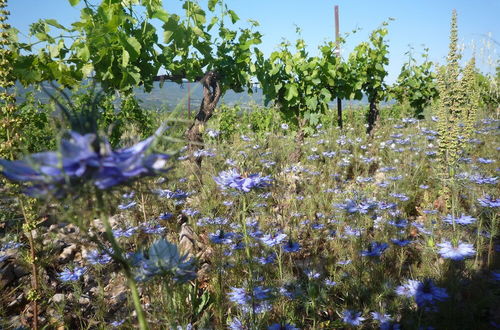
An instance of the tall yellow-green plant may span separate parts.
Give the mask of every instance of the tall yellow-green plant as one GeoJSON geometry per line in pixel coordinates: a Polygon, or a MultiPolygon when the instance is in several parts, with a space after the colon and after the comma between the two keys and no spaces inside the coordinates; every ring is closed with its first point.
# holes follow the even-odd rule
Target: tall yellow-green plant
{"type": "Polygon", "coordinates": [[[6,21],[10,13],[6,8],[7,4],[7,0],[0,0],[0,129],[0,158],[6,158],[13,159],[15,154],[15,150],[20,140],[20,130],[21,126],[20,119],[16,117],[15,95],[9,89],[13,87],[15,82],[12,76],[12,68],[9,60],[12,54],[10,49],[11,41],[9,31],[11,27],[6,21]]]}
{"type": "Polygon", "coordinates": [[[461,84],[466,96],[466,101],[463,106],[462,113],[462,120],[464,124],[463,136],[465,141],[471,138],[473,133],[474,125],[477,116],[477,112],[479,108],[480,104],[480,94],[475,67],[475,57],[472,57],[465,67],[462,79],[461,84]]]}
{"type": "Polygon", "coordinates": [[[438,113],[439,123],[438,127],[439,139],[439,151],[440,163],[447,174],[453,175],[453,169],[458,159],[459,143],[458,139],[459,131],[458,125],[460,120],[464,102],[464,97],[459,78],[461,70],[459,64],[461,57],[457,47],[458,37],[457,20],[456,11],[454,10],[452,15],[450,39],[449,51],[446,65],[441,67],[438,74],[438,88],[440,100],[439,101],[438,113]]]}

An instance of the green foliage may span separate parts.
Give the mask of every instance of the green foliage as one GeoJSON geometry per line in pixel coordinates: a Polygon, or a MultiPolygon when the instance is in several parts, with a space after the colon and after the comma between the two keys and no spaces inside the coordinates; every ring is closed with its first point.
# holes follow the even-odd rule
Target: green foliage
{"type": "Polygon", "coordinates": [[[370,106],[367,116],[368,129],[367,132],[370,133],[375,125],[379,115],[377,107],[379,102],[386,100],[389,96],[387,85],[384,80],[388,73],[384,67],[389,64],[388,53],[389,53],[387,40],[385,38],[388,32],[386,27],[388,23],[383,21],[382,26],[372,32],[369,38],[369,42],[363,42],[355,47],[354,51],[349,55],[349,68],[354,76],[352,79],[355,83],[352,90],[350,98],[361,99],[362,96],[361,91],[367,96],[370,106]]]}
{"type": "Polygon", "coordinates": [[[377,103],[387,99],[388,95],[387,85],[385,84],[384,80],[388,73],[384,67],[389,64],[388,54],[389,53],[387,40],[385,38],[388,32],[386,27],[388,23],[383,21],[382,26],[372,32],[369,38],[369,42],[363,42],[355,47],[354,51],[349,56],[349,68],[355,76],[355,84],[350,99],[355,99],[359,100],[363,97],[358,91],[362,91],[367,95],[369,102],[377,103]]]}
{"type": "Polygon", "coordinates": [[[408,56],[408,61],[402,67],[396,83],[391,90],[391,94],[395,97],[398,102],[402,104],[408,102],[411,107],[414,111],[414,116],[422,120],[425,107],[429,106],[433,100],[437,97],[438,93],[435,81],[436,76],[432,69],[433,63],[428,60],[428,49],[425,49],[425,51],[422,55],[424,62],[418,66],[411,50],[406,53],[408,56]]]}
{"type": "Polygon", "coordinates": [[[475,73],[476,77],[476,81],[479,94],[480,108],[486,108],[488,112],[496,110],[500,103],[500,66],[497,66],[497,73],[496,77],[489,76],[481,74],[477,69],[475,73]]]}
{"type": "Polygon", "coordinates": [[[24,123],[22,133],[20,137],[22,144],[22,149],[23,153],[32,153],[41,152],[54,149],[56,142],[56,128],[51,115],[53,110],[49,104],[43,104],[40,100],[36,100],[32,92],[24,95],[25,99],[18,107],[17,113],[22,122],[24,123]]]}
{"type": "Polygon", "coordinates": [[[263,93],[265,97],[265,103],[268,104],[273,101],[282,113],[284,120],[300,126],[308,125],[308,131],[319,123],[320,114],[324,112],[328,109],[328,103],[332,97],[330,91],[322,85],[321,74],[321,60],[317,57],[312,57],[307,54],[305,40],[297,39],[295,46],[295,54],[290,49],[290,44],[285,42],[280,45],[280,50],[272,53],[269,59],[265,59],[262,53],[258,50],[255,73],[262,87],[263,93]]]}
{"type": "MultiPolygon", "coordinates": [[[[144,7],[149,15],[145,17],[137,17],[134,10],[138,5],[138,1],[103,1],[99,6],[91,6],[86,2],[86,6],[82,9],[80,21],[75,22],[69,27],[65,27],[53,19],[41,20],[31,25],[30,34],[36,38],[44,47],[35,55],[32,49],[33,44],[18,44],[17,55],[14,63],[16,78],[26,85],[44,81],[56,81],[64,87],[76,87],[85,79],[91,76],[100,83],[105,91],[119,90],[125,92],[130,91],[133,86],[143,85],[146,90],[152,89],[153,79],[160,67],[160,53],[156,50],[157,40],[155,27],[147,21],[152,15],[152,11],[155,7],[152,3],[159,5],[158,1],[144,2],[144,7]],[[50,35],[53,29],[61,34],[57,36],[50,35]],[[21,55],[21,51],[28,52],[28,55],[21,55]],[[72,40],[72,44],[67,44],[67,39],[72,40]]],[[[72,1],[72,6],[78,2],[72,1]]]]}
{"type": "Polygon", "coordinates": [[[221,10],[221,17],[213,16],[209,23],[206,19],[206,13],[196,1],[185,1],[183,5],[185,12],[185,19],[176,14],[166,14],[159,18],[163,21],[164,43],[161,47],[163,54],[162,63],[168,74],[179,82],[183,77],[191,81],[199,79],[209,70],[216,71],[223,91],[231,89],[239,93],[246,88],[250,93],[252,86],[250,79],[250,72],[252,53],[251,47],[261,43],[261,33],[252,30],[259,24],[254,21],[250,21],[251,27],[234,30],[229,29],[224,22],[224,17],[229,16],[232,24],[236,23],[239,19],[236,13],[228,8],[223,2],[218,0],[208,2],[208,10],[213,13],[219,6],[221,10]],[[219,26],[217,33],[210,33],[215,26],[219,26]]]}
{"type": "Polygon", "coordinates": [[[267,132],[272,132],[276,130],[280,125],[281,119],[278,112],[276,112],[274,108],[257,106],[254,106],[251,110],[246,113],[247,120],[249,124],[252,131],[260,135],[261,135],[267,132]]]}
{"type": "Polygon", "coordinates": [[[238,106],[231,107],[223,104],[217,109],[219,129],[220,133],[220,137],[225,140],[230,140],[237,130],[238,114],[239,110],[238,106]]]}

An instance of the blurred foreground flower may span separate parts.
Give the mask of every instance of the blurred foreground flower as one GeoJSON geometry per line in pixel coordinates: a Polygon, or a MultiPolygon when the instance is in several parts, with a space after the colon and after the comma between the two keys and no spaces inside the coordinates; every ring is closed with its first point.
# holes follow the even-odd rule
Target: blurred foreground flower
{"type": "Polygon", "coordinates": [[[165,164],[169,156],[165,154],[151,154],[147,156],[145,154],[154,142],[165,130],[165,126],[161,126],[152,136],[130,147],[116,150],[112,150],[108,141],[104,139],[97,141],[96,134],[89,134],[81,135],[75,132],[69,132],[69,139],[61,140],[59,152],[45,152],[29,155],[23,160],[10,161],[0,158],[0,164],[2,168],[1,174],[13,181],[28,184],[24,192],[31,197],[46,197],[49,193],[61,198],[75,183],[88,181],[92,181],[95,186],[102,190],[107,189],[141,176],[153,175],[162,171],[167,171],[165,164]]]}

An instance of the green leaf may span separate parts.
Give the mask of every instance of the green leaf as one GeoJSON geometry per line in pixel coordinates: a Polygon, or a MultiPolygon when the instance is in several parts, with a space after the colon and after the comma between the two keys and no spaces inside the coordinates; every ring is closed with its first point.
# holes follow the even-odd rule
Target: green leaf
{"type": "Polygon", "coordinates": [[[296,85],[292,84],[286,86],[286,91],[285,100],[288,101],[292,100],[293,98],[298,96],[299,95],[298,92],[296,85]]]}
{"type": "Polygon", "coordinates": [[[160,8],[159,8],[153,13],[152,18],[155,18],[160,20],[166,23],[168,20],[170,16],[164,9],[160,8]]]}
{"type": "Polygon", "coordinates": [[[72,6],[76,6],[80,1],[81,0],[69,0],[69,2],[71,5],[72,6]]]}
{"type": "Polygon", "coordinates": [[[129,53],[132,60],[134,60],[139,57],[141,49],[141,45],[138,40],[134,37],[128,37],[124,46],[129,53]]]}
{"type": "Polygon", "coordinates": [[[234,11],[230,10],[229,10],[226,12],[230,15],[232,23],[234,24],[235,23],[239,20],[239,17],[234,11]]]}
{"type": "Polygon", "coordinates": [[[64,26],[57,22],[57,20],[53,19],[46,19],[45,22],[47,24],[53,26],[57,28],[66,30],[66,28],[64,26]]]}
{"type": "Polygon", "coordinates": [[[87,45],[84,45],[84,46],[78,49],[77,53],[77,57],[83,61],[83,62],[87,62],[88,61],[90,57],[90,53],[88,48],[87,45]]]}
{"type": "Polygon", "coordinates": [[[124,49],[123,48],[122,61],[122,65],[123,67],[127,67],[128,63],[129,63],[130,57],[129,53],[124,49]]]}
{"type": "Polygon", "coordinates": [[[215,9],[215,7],[219,0],[209,0],[208,3],[208,9],[213,12],[215,9]]]}

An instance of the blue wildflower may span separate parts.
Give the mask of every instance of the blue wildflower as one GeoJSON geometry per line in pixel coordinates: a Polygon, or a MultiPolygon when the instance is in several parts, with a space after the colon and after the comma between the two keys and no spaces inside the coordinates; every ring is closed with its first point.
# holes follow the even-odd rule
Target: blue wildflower
{"type": "Polygon", "coordinates": [[[484,197],[480,198],[477,199],[480,205],[484,207],[493,208],[495,208],[500,207],[500,199],[493,198],[492,196],[486,195],[484,197]]]}
{"type": "Polygon", "coordinates": [[[436,245],[440,248],[439,253],[443,258],[455,260],[456,261],[465,259],[475,255],[475,251],[472,244],[468,243],[459,242],[455,247],[451,242],[446,241],[436,245]]]}
{"type": "Polygon", "coordinates": [[[279,233],[277,234],[267,234],[262,236],[261,241],[261,242],[270,247],[281,244],[285,239],[286,239],[287,235],[283,233],[279,233]]]}
{"type": "Polygon", "coordinates": [[[444,222],[449,224],[453,224],[454,221],[457,224],[463,225],[467,225],[475,222],[477,220],[476,219],[468,215],[466,215],[462,214],[460,217],[456,218],[451,215],[448,215],[445,217],[443,219],[444,222]]]}
{"type": "Polygon", "coordinates": [[[118,209],[122,210],[126,210],[131,208],[137,205],[137,202],[136,201],[132,201],[126,204],[122,204],[118,205],[118,209]]]}
{"type": "Polygon", "coordinates": [[[366,319],[361,316],[362,312],[357,312],[350,310],[344,310],[342,313],[342,318],[343,322],[353,326],[359,326],[366,319]]]}
{"type": "Polygon", "coordinates": [[[268,327],[268,330],[299,330],[299,328],[297,328],[293,325],[287,323],[281,324],[283,323],[274,323],[268,327]]]}
{"type": "MultiPolygon", "coordinates": [[[[100,252],[97,250],[93,250],[88,253],[86,257],[90,264],[94,265],[99,264],[107,264],[111,262],[112,258],[108,253],[104,252],[100,252]]],[[[113,253],[112,251],[114,250],[110,249],[110,252],[113,253]]]]}
{"type": "Polygon", "coordinates": [[[76,281],[86,272],[87,268],[85,267],[76,267],[72,270],[68,269],[69,268],[64,269],[60,274],[59,272],[58,278],[63,282],[76,281]]]}
{"type": "Polygon", "coordinates": [[[360,255],[363,256],[370,256],[368,257],[376,256],[380,256],[388,247],[388,243],[371,242],[367,250],[361,251],[360,255]]]}
{"type": "Polygon", "coordinates": [[[286,252],[298,252],[301,248],[300,244],[298,242],[294,242],[290,240],[282,246],[283,250],[286,252]]]}
{"type": "Polygon", "coordinates": [[[153,175],[162,170],[169,156],[164,154],[152,154],[146,157],[145,154],[158,136],[162,134],[165,128],[161,126],[154,135],[128,148],[112,150],[109,143],[104,138],[98,151],[93,148],[97,137],[93,134],[81,135],[75,132],[69,132],[69,139],[61,139],[60,152],[46,152],[29,155],[25,160],[11,161],[0,159],[0,164],[3,169],[0,173],[10,180],[27,184],[25,194],[34,197],[43,197],[51,193],[56,197],[61,197],[65,194],[67,189],[71,188],[77,180],[90,181],[100,189],[107,189],[140,176],[153,175]]]}
{"type": "Polygon", "coordinates": [[[251,190],[255,188],[262,188],[271,185],[271,178],[268,176],[261,176],[258,174],[252,174],[245,177],[241,176],[236,169],[232,169],[228,171],[223,171],[219,173],[219,176],[213,178],[218,185],[223,190],[230,188],[245,192],[249,192],[251,190]]]}
{"type": "Polygon", "coordinates": [[[234,233],[229,232],[225,232],[222,230],[218,230],[213,234],[209,234],[209,238],[213,243],[218,244],[231,244],[234,237],[234,233]]]}

